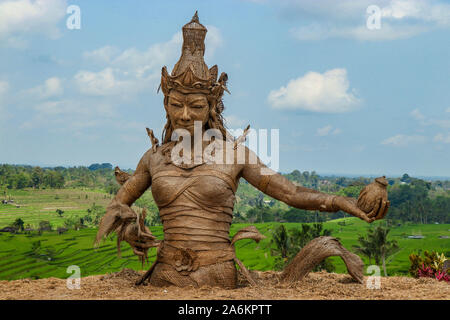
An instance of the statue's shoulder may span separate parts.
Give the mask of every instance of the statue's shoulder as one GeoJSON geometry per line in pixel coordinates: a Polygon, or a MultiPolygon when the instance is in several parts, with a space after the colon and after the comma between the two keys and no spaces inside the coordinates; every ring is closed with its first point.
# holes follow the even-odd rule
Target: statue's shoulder
{"type": "Polygon", "coordinates": [[[164,165],[168,162],[168,156],[170,156],[171,146],[171,145],[167,143],[162,145],[157,145],[150,147],[146,153],[144,155],[149,166],[149,168],[158,168],[164,165]]]}

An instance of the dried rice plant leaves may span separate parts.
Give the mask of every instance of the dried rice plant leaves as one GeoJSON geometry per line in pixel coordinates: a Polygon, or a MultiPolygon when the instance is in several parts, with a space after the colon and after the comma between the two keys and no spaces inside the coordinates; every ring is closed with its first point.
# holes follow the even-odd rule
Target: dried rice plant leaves
{"type": "Polygon", "coordinates": [[[248,135],[250,127],[250,125],[248,125],[244,130],[243,134],[236,139],[234,143],[234,147],[233,147],[235,150],[238,146],[240,144],[244,142],[245,142],[246,138],[247,134],[248,135]]]}
{"type": "Polygon", "coordinates": [[[121,185],[122,185],[132,176],[128,173],[123,171],[117,166],[115,168],[114,174],[115,172],[116,181],[121,185]]]}
{"type": "Polygon", "coordinates": [[[314,239],[307,244],[295,257],[291,263],[286,267],[281,276],[282,281],[293,283],[301,280],[316,266],[327,257],[334,256],[340,256],[344,261],[347,267],[348,272],[354,279],[360,283],[363,283],[363,270],[364,264],[360,257],[344,248],[339,241],[339,240],[333,237],[323,236],[314,239]]]}
{"type": "Polygon", "coordinates": [[[103,237],[107,236],[112,232],[119,228],[120,226],[126,222],[130,222],[136,218],[136,214],[128,205],[120,204],[117,200],[113,200],[111,204],[107,207],[106,214],[100,219],[99,227],[94,244],[96,246],[98,246],[103,237]]]}
{"type": "Polygon", "coordinates": [[[247,227],[242,229],[237,232],[232,239],[231,244],[232,246],[236,242],[242,239],[252,239],[258,242],[263,239],[267,237],[265,236],[259,232],[257,228],[253,226],[249,226],[247,227]]]}

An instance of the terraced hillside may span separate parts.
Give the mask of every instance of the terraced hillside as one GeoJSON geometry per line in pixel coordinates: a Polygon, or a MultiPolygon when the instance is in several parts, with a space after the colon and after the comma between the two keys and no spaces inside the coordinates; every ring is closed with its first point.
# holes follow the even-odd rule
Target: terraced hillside
{"type": "MultiPolygon", "coordinates": [[[[122,257],[117,257],[116,238],[112,236],[102,243],[98,249],[94,250],[93,245],[96,229],[82,229],[78,231],[72,230],[62,235],[52,232],[44,232],[41,236],[35,235],[0,233],[0,279],[41,278],[53,277],[66,278],[71,275],[65,271],[69,266],[76,265],[80,267],[82,276],[101,274],[118,271],[124,268],[130,268],[136,270],[143,270],[142,266],[126,242],[121,243],[122,257]]],[[[441,252],[449,251],[450,245],[450,239],[439,238],[445,236],[450,236],[450,225],[409,225],[401,227],[393,228],[391,232],[392,238],[397,240],[401,249],[388,263],[388,275],[401,274],[405,276],[408,272],[409,264],[408,255],[419,250],[435,250],[441,252]],[[426,238],[420,239],[408,239],[407,235],[420,233],[426,238]]],[[[258,244],[251,240],[244,240],[237,242],[236,248],[237,255],[249,269],[264,271],[273,270],[274,260],[270,253],[270,243],[272,231],[279,223],[254,224],[267,237],[258,244]]],[[[338,237],[346,248],[351,249],[353,244],[357,244],[358,234],[364,234],[368,224],[355,218],[347,218],[326,222],[323,227],[333,230],[333,236],[338,237]]],[[[345,266],[339,258],[333,258],[338,273],[346,272],[345,266]]],[[[151,227],[151,232],[160,239],[163,239],[162,226],[151,227]]],[[[238,230],[249,224],[237,224],[232,226],[230,236],[234,235],[238,230]]],[[[298,223],[285,223],[288,229],[299,227],[298,223]]],[[[155,249],[151,250],[149,256],[150,264],[155,258],[155,249]]],[[[149,265],[145,265],[143,269],[148,269],[149,265]]],[[[367,267],[369,261],[365,260],[367,267]]]]}
{"type": "Polygon", "coordinates": [[[86,215],[86,211],[94,203],[98,205],[105,206],[110,202],[112,196],[101,191],[86,190],[80,189],[60,189],[36,190],[29,189],[25,190],[12,190],[8,192],[8,196],[14,199],[14,203],[6,205],[0,204],[0,229],[12,223],[15,219],[20,218],[24,221],[25,225],[38,226],[39,222],[43,220],[48,220],[55,227],[62,226],[65,218],[80,217],[86,215]],[[64,211],[63,217],[60,217],[56,212],[57,208],[64,211]]]}

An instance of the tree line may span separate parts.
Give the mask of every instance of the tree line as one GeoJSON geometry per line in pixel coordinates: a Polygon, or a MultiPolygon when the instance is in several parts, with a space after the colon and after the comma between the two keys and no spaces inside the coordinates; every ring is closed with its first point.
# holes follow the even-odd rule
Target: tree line
{"type": "MultiPolygon", "coordinates": [[[[395,178],[388,178],[388,192],[391,206],[386,219],[395,224],[406,222],[421,223],[450,223],[450,180],[427,181],[405,175],[395,178]]],[[[82,188],[101,189],[110,194],[115,194],[120,186],[115,180],[113,167],[110,163],[96,164],[85,167],[62,167],[44,168],[38,167],[6,164],[0,165],[0,188],[15,189],[33,188],[37,189],[50,188],[82,188]]],[[[307,211],[290,207],[274,199],[268,197],[241,179],[239,188],[236,195],[237,199],[234,218],[234,222],[292,222],[317,223],[350,216],[343,212],[332,213],[307,211]]],[[[314,172],[296,170],[283,175],[296,184],[328,193],[357,198],[363,187],[372,182],[374,178],[358,177],[321,176],[314,172]]],[[[157,207],[151,196],[145,197],[147,193],[135,203],[142,208],[147,208],[149,212],[156,213],[157,207]]]]}
{"type": "Polygon", "coordinates": [[[38,166],[13,165],[5,164],[0,165],[0,187],[11,189],[19,189],[30,188],[39,189],[52,188],[56,189],[65,188],[77,188],[79,187],[96,189],[102,189],[111,194],[116,193],[119,187],[115,180],[114,172],[111,164],[105,163],[103,164],[93,164],[88,167],[81,166],[68,168],[64,167],[42,168],[38,166]]]}

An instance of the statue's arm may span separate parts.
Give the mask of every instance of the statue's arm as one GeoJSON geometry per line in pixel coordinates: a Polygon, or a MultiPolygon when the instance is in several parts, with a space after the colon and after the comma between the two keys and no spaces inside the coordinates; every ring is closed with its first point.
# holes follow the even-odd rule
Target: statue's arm
{"type": "Polygon", "coordinates": [[[341,210],[360,218],[368,222],[372,222],[374,220],[367,217],[366,213],[358,208],[356,199],[327,194],[311,189],[296,185],[283,176],[264,165],[254,153],[246,148],[246,162],[243,167],[241,173],[242,177],[259,190],[264,193],[293,207],[308,210],[316,210],[330,212],[335,212],[341,210]]]}
{"type": "Polygon", "coordinates": [[[125,205],[130,206],[151,186],[151,181],[152,181],[149,168],[148,167],[149,160],[148,158],[150,153],[148,151],[140,160],[134,173],[121,187],[113,200],[125,205]]]}
{"type": "Polygon", "coordinates": [[[102,218],[99,224],[99,229],[96,238],[96,243],[99,243],[103,237],[107,235],[132,221],[136,221],[138,215],[129,207],[151,186],[151,176],[148,166],[150,153],[148,151],[141,159],[133,175],[123,184],[114,198],[106,209],[106,213],[102,218]]]}

